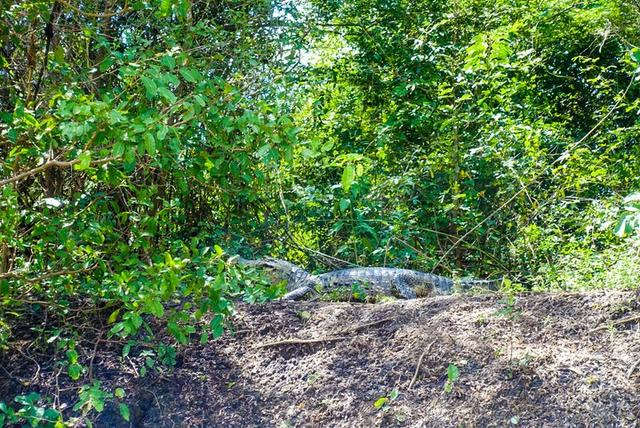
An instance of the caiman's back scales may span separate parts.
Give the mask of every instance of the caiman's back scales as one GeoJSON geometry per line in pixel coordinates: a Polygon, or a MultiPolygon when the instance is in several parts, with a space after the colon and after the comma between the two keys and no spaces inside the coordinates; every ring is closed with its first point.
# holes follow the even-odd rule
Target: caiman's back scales
{"type": "MultiPolygon", "coordinates": [[[[433,274],[406,269],[379,267],[362,267],[345,269],[314,275],[287,261],[269,258],[254,260],[247,260],[237,256],[229,260],[242,265],[259,267],[267,270],[278,279],[287,281],[289,292],[282,298],[289,299],[298,299],[315,290],[324,292],[333,290],[340,287],[349,287],[360,284],[365,290],[374,294],[382,294],[411,299],[436,294],[451,294],[454,289],[455,281],[449,278],[433,274]]],[[[462,279],[459,283],[463,290],[476,286],[491,289],[497,288],[498,281],[488,280],[462,279]]]]}

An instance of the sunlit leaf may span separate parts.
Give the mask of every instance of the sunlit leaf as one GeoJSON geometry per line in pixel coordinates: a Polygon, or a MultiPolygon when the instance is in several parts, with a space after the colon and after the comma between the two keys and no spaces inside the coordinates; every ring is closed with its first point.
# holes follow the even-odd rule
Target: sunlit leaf
{"type": "Polygon", "coordinates": [[[349,164],[344,169],[342,174],[341,185],[344,192],[348,192],[352,185],[355,177],[355,170],[353,165],[349,164]]]}
{"type": "Polygon", "coordinates": [[[130,421],[130,411],[128,406],[124,403],[119,403],[118,408],[119,406],[119,411],[124,420],[128,422],[130,421]]]}

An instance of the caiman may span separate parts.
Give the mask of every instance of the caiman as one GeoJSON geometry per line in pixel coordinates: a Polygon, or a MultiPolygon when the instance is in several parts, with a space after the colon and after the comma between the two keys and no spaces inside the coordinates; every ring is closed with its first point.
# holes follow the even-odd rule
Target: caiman
{"type": "Polygon", "coordinates": [[[314,275],[294,264],[287,261],[270,258],[254,260],[249,260],[236,256],[229,259],[229,263],[237,263],[244,266],[250,266],[264,269],[276,280],[283,280],[287,282],[288,293],[284,295],[283,299],[297,300],[315,291],[320,292],[327,292],[342,287],[351,287],[359,284],[367,292],[373,294],[380,294],[408,299],[412,299],[437,294],[452,294],[457,284],[462,291],[477,287],[496,290],[501,280],[487,280],[465,279],[457,281],[443,276],[406,269],[382,267],[362,267],[345,269],[314,275]]]}

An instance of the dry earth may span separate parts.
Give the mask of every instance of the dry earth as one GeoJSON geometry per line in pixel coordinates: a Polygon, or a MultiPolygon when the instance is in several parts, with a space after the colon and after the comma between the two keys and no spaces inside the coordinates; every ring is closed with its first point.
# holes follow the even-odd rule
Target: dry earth
{"type": "MultiPolygon", "coordinates": [[[[520,296],[511,305],[499,296],[442,297],[377,304],[305,302],[279,302],[262,305],[239,305],[234,320],[235,332],[207,345],[195,345],[182,350],[175,369],[139,378],[131,362],[119,358],[120,346],[97,347],[92,365],[93,375],[108,388],[124,387],[132,414],[132,426],[245,426],[287,427],[310,426],[361,427],[384,426],[640,426],[640,303],[631,292],[598,292],[581,294],[555,294],[520,296]],[[456,364],[460,372],[449,393],[445,391],[448,365],[456,364]],[[396,394],[379,409],[373,405],[379,398],[396,394]],[[301,343],[273,343],[285,340],[301,343]]],[[[77,399],[77,390],[60,375],[55,383],[57,368],[40,360],[40,370],[28,388],[57,396],[60,402],[71,407],[77,399]]],[[[33,376],[36,363],[15,354],[0,359],[16,378],[33,376]]],[[[98,426],[126,426],[112,404],[95,420],[98,426]]],[[[0,398],[22,389],[0,375],[0,398]]]]}

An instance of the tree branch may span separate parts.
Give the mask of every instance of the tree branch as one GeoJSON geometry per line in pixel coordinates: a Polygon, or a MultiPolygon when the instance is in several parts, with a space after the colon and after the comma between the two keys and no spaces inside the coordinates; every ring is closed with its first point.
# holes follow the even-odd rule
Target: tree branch
{"type": "MultiPolygon", "coordinates": [[[[75,159],[71,161],[66,161],[50,160],[37,167],[14,176],[0,181],[0,188],[8,184],[18,181],[22,179],[39,173],[53,167],[63,168],[67,167],[71,167],[76,164],[80,163],[81,159],[75,159]]],[[[109,157],[92,161],[91,161],[90,165],[95,166],[104,164],[112,161],[118,159],[117,157],[109,157]]]]}
{"type": "Polygon", "coordinates": [[[87,268],[85,268],[74,270],[64,270],[49,272],[37,277],[33,278],[27,278],[24,276],[24,272],[8,272],[0,275],[0,279],[22,279],[28,282],[33,284],[41,282],[45,280],[56,276],[69,275],[88,272],[94,270],[98,265],[97,263],[87,268]]]}
{"type": "Polygon", "coordinates": [[[45,28],[46,44],[43,65],[40,71],[37,82],[35,88],[33,98],[34,101],[37,100],[45,70],[46,70],[48,63],[48,56],[50,49],[52,39],[54,34],[53,29],[53,25],[56,18],[60,10],[60,3],[57,1],[55,1],[53,6],[49,20],[45,28]]]}
{"type": "Polygon", "coordinates": [[[61,3],[66,7],[76,12],[77,13],[86,17],[97,18],[108,18],[122,14],[127,12],[131,9],[129,6],[126,1],[124,5],[120,11],[114,12],[95,13],[91,12],[84,11],[81,9],[75,6],[71,3],[65,0],[57,0],[61,3]]]}

